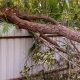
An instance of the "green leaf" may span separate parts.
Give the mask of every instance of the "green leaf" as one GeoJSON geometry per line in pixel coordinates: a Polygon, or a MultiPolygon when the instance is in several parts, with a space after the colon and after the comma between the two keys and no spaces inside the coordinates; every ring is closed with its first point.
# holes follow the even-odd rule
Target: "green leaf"
{"type": "Polygon", "coordinates": [[[66,0],[66,4],[69,9],[69,0],[66,0]]]}
{"type": "Polygon", "coordinates": [[[5,21],[4,21],[0,23],[2,27],[1,26],[0,31],[1,35],[6,35],[10,33],[15,29],[15,25],[12,24],[5,21]]]}

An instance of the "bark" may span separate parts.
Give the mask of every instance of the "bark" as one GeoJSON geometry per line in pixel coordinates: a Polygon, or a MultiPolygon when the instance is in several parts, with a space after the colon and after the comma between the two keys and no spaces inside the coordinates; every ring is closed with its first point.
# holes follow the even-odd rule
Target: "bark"
{"type": "MultiPolygon", "coordinates": [[[[1,10],[0,13],[1,11],[0,18],[3,19],[1,18],[6,19],[7,18],[10,22],[16,25],[21,29],[24,29],[35,32],[35,33],[39,33],[41,38],[45,39],[46,41],[53,45],[54,45],[55,48],[59,51],[64,52],[62,53],[67,53],[66,50],[65,50],[59,46],[56,42],[56,41],[50,39],[49,37],[45,36],[45,34],[50,35],[50,34],[53,35],[61,37],[59,36],[64,37],[66,37],[68,39],[79,42],[80,44],[80,31],[79,31],[72,29],[71,29],[66,26],[62,26],[64,25],[58,24],[60,23],[56,21],[49,17],[39,16],[29,16],[21,14],[19,14],[16,10],[8,8],[5,9],[1,10]],[[50,26],[49,24],[43,24],[34,22],[34,20],[38,20],[36,19],[43,19],[49,22],[51,22],[50,26]]],[[[67,69],[69,68],[60,68],[62,69],[53,70],[52,73],[62,71],[67,69]]],[[[46,75],[48,72],[45,72],[46,75]]]]}
{"type": "MultiPolygon", "coordinates": [[[[17,14],[17,12],[12,9],[6,9],[1,13],[4,13],[6,16],[8,20],[9,18],[9,21],[17,25],[19,28],[28,30],[42,34],[55,34],[62,35],[62,36],[74,41],[80,42],[80,32],[72,29],[68,28],[67,27],[60,24],[57,24],[57,23],[53,25],[52,24],[50,25],[42,24],[34,22],[33,22],[26,20],[20,18],[17,14]]],[[[53,21],[51,20],[50,19],[49,17],[49,20],[50,21],[53,21]]],[[[37,18],[38,19],[40,19],[40,17],[37,18]]],[[[48,19],[48,18],[46,19],[47,21],[48,19]]],[[[53,22],[55,23],[54,20],[53,22]]],[[[36,16],[35,18],[36,20],[36,16]]]]}
{"type": "Polygon", "coordinates": [[[59,51],[64,52],[62,53],[67,53],[65,49],[61,48],[57,43],[56,41],[52,40],[44,35],[42,35],[40,36],[48,42],[54,45],[55,48],[59,51]]]}

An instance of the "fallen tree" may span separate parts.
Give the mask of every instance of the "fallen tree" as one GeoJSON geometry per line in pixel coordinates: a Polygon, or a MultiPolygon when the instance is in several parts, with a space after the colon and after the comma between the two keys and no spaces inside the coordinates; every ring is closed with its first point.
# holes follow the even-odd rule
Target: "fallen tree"
{"type": "Polygon", "coordinates": [[[56,49],[64,53],[66,53],[66,51],[59,46],[56,41],[52,41],[49,37],[48,38],[46,34],[50,35],[50,34],[54,36],[56,35],[58,37],[64,37],[71,40],[76,41],[80,43],[80,32],[76,30],[72,29],[71,29],[66,26],[61,25],[61,24],[49,17],[43,16],[29,16],[25,14],[18,11],[17,9],[13,8],[3,8],[5,9],[1,9],[0,12],[0,18],[3,19],[1,18],[6,19],[7,19],[12,23],[18,26],[20,30],[21,29],[25,29],[39,34],[39,38],[40,37],[44,39],[54,46],[55,46],[56,49]],[[40,20],[38,19],[42,19],[46,21],[52,23],[50,24],[44,24],[38,23],[34,20],[40,20]]]}
{"type": "MultiPolygon", "coordinates": [[[[20,29],[26,29],[26,30],[34,32],[38,38],[39,39],[44,42],[45,41],[51,44],[52,45],[51,47],[49,46],[52,50],[54,46],[58,51],[59,51],[63,53],[66,53],[67,55],[67,51],[60,46],[59,45],[57,42],[57,41],[51,39],[50,37],[64,37],[70,40],[71,41],[75,41],[80,43],[80,31],[75,30],[70,28],[66,26],[64,26],[58,22],[51,18],[47,16],[42,16],[30,15],[32,16],[22,13],[16,9],[14,8],[3,8],[5,9],[0,9],[0,19],[5,19],[6,21],[6,19],[10,22],[16,25],[16,27],[18,27],[20,29]],[[43,20],[48,22],[51,24],[45,24],[37,23],[36,20],[43,20]]],[[[69,68],[67,67],[65,68],[61,68],[51,71],[51,73],[55,73],[61,71],[67,70],[69,68]]],[[[70,63],[74,65],[75,67],[76,65],[76,64],[71,62],[70,60],[70,63]]],[[[75,48],[76,48],[76,45],[75,47],[73,43],[72,43],[75,48]]],[[[45,72],[46,75],[48,72],[45,72]]],[[[77,52],[79,53],[78,49],[77,52]]]]}

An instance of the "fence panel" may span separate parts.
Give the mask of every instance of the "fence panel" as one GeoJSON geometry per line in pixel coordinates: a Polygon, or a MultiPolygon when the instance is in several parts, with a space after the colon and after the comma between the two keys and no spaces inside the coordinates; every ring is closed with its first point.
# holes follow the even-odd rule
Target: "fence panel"
{"type": "MultiPolygon", "coordinates": [[[[28,53],[29,48],[30,48],[32,43],[32,39],[30,38],[8,38],[10,39],[6,38],[8,39],[4,38],[1,38],[0,41],[0,80],[8,80],[12,78],[15,78],[20,77],[20,72],[23,68],[26,60],[26,57],[28,53]]],[[[15,31],[10,33],[6,35],[7,37],[12,36],[28,36],[28,35],[27,31],[23,30],[15,30],[15,31]]]]}

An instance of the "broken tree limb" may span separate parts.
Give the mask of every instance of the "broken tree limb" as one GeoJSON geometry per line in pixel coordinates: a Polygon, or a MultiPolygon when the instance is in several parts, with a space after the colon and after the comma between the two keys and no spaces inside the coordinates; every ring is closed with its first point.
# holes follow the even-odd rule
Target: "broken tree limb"
{"type": "Polygon", "coordinates": [[[54,45],[57,50],[63,52],[63,53],[67,53],[66,50],[65,50],[59,46],[56,42],[57,41],[52,40],[44,35],[41,34],[40,36],[44,39],[50,43],[54,45]]]}
{"type": "Polygon", "coordinates": [[[42,34],[35,34],[36,38],[38,38],[38,40],[42,41],[42,42],[46,42],[44,41],[45,40],[51,45],[52,44],[59,51],[63,52],[63,53],[67,53],[66,50],[60,47],[55,40],[50,39],[50,38],[42,34]],[[44,40],[43,40],[44,39],[44,40]]]}
{"type": "Polygon", "coordinates": [[[17,25],[19,28],[33,31],[34,32],[46,34],[57,34],[62,35],[62,36],[74,41],[80,42],[80,32],[79,31],[68,28],[65,26],[58,24],[60,25],[50,25],[42,24],[34,22],[32,22],[25,20],[19,18],[16,14],[16,12],[11,9],[10,11],[10,9],[6,9],[3,13],[5,14],[7,19],[9,19],[9,21],[17,25]]]}
{"type": "Polygon", "coordinates": [[[58,22],[52,18],[48,16],[38,15],[29,15],[25,14],[20,11],[16,9],[15,8],[16,14],[17,16],[22,19],[30,21],[39,20],[41,19],[46,21],[49,22],[50,22],[54,25],[58,25],[60,23],[58,22]]]}
{"type": "Polygon", "coordinates": [[[38,20],[42,19],[46,21],[50,22],[54,25],[58,25],[59,23],[53,19],[47,16],[37,16],[33,15],[31,16],[27,15],[23,14],[25,15],[19,15],[19,18],[26,20],[33,21],[34,20],[38,20]]]}

